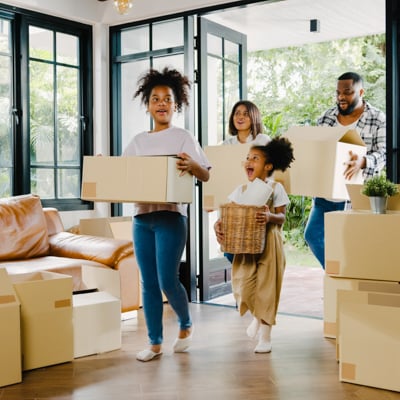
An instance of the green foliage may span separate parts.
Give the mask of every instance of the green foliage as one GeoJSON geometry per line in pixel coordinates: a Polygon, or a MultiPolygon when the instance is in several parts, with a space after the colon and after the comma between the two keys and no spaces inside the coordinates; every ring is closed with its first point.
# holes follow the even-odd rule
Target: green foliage
{"type": "Polygon", "coordinates": [[[359,72],[364,77],[365,99],[382,111],[386,111],[386,89],[385,34],[338,40],[337,41],[307,44],[301,47],[292,47],[249,53],[248,58],[248,86],[249,100],[253,101],[260,108],[268,134],[275,136],[284,133],[291,125],[315,125],[318,117],[327,109],[335,105],[336,80],[338,76],[347,71],[359,72]]]}
{"type": "Polygon", "coordinates": [[[286,213],[286,218],[285,223],[283,228],[285,240],[293,244],[298,248],[303,248],[307,246],[304,239],[304,229],[308,219],[309,214],[311,207],[311,198],[303,196],[289,195],[290,203],[287,208],[286,213]]]}
{"type": "Polygon", "coordinates": [[[389,197],[394,195],[399,192],[397,185],[387,179],[385,172],[382,172],[381,174],[370,178],[366,180],[361,191],[365,195],[371,197],[389,197]]]}

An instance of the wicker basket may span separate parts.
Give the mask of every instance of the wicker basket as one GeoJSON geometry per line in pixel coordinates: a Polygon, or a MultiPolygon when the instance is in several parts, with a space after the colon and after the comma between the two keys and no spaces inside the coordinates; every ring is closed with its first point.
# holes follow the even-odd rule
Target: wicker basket
{"type": "Polygon", "coordinates": [[[220,205],[221,221],[221,227],[224,234],[224,243],[221,247],[221,251],[234,254],[257,254],[263,252],[265,246],[266,224],[257,223],[255,216],[257,212],[265,212],[265,206],[259,206],[241,205],[233,203],[220,205]]]}

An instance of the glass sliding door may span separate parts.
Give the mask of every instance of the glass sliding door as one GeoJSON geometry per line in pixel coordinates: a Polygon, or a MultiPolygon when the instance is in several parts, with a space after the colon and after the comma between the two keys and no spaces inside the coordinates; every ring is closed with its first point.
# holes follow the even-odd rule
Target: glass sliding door
{"type": "MultiPolygon", "coordinates": [[[[202,146],[213,145],[219,145],[227,136],[229,115],[235,102],[246,97],[246,83],[244,78],[246,71],[246,36],[238,32],[212,22],[200,16],[198,26],[200,41],[199,49],[200,87],[199,130],[202,134],[202,146]]],[[[202,230],[200,248],[202,252],[199,275],[200,300],[205,301],[231,292],[231,265],[224,257],[216,240],[213,226],[217,218],[217,211],[207,212],[200,210],[202,220],[201,224],[202,230]]]]}

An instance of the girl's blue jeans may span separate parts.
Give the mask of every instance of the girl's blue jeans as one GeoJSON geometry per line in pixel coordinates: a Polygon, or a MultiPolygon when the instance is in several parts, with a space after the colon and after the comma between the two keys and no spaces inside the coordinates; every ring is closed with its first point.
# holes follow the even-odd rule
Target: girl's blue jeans
{"type": "Polygon", "coordinates": [[[191,327],[192,323],[189,310],[188,299],[186,291],[179,279],[179,272],[181,257],[186,243],[187,231],[187,218],[176,212],[162,211],[146,214],[136,215],[133,220],[133,233],[135,254],[141,274],[142,296],[145,319],[148,331],[149,341],[151,345],[161,344],[163,340],[163,328],[162,324],[163,308],[162,291],[167,298],[169,303],[177,315],[181,331],[191,327]]]}
{"type": "Polygon", "coordinates": [[[323,198],[315,197],[313,203],[309,217],[304,233],[304,238],[312,252],[318,260],[324,270],[325,268],[325,249],[324,226],[324,214],[327,212],[344,210],[345,206],[345,201],[341,202],[335,202],[327,200],[323,198]]]}

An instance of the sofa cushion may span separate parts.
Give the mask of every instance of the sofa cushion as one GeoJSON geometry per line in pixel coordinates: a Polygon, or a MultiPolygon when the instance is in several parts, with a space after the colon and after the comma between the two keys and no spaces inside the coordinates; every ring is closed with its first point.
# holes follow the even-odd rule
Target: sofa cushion
{"type": "Polygon", "coordinates": [[[50,254],[53,256],[75,258],[81,258],[94,261],[103,264],[112,268],[115,268],[121,260],[133,254],[133,246],[131,241],[100,237],[88,235],[78,235],[67,232],[60,232],[60,233],[50,236],[49,240],[50,244],[50,254]]]}
{"type": "Polygon", "coordinates": [[[26,259],[35,257],[44,256],[49,254],[49,243],[46,222],[39,196],[33,195],[23,195],[0,199],[0,260],[9,260],[26,259]]]}

